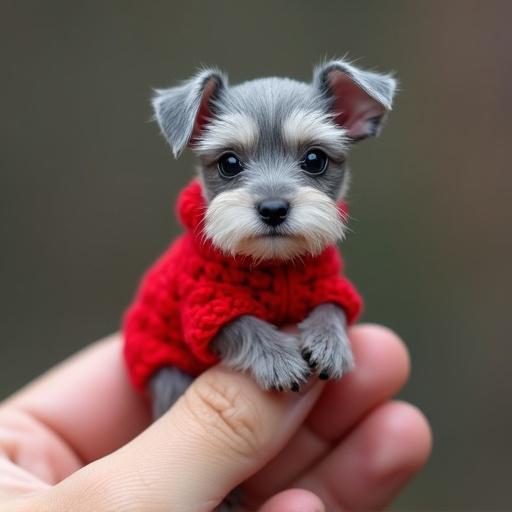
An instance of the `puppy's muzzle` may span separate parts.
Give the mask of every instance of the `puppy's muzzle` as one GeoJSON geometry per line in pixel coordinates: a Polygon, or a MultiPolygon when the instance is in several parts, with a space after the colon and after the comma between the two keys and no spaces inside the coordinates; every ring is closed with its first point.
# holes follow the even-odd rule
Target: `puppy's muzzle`
{"type": "Polygon", "coordinates": [[[259,216],[265,224],[274,227],[279,225],[286,220],[290,207],[290,203],[282,199],[268,199],[270,200],[265,200],[258,204],[257,208],[259,216]]]}

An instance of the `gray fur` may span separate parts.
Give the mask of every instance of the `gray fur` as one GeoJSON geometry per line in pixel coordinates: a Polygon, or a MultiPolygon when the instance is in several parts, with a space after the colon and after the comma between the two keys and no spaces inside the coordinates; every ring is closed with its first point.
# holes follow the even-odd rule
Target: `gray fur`
{"type": "Polygon", "coordinates": [[[231,512],[238,511],[243,509],[244,499],[244,495],[242,489],[239,487],[231,491],[224,499],[221,503],[215,510],[215,512],[231,512]]]}
{"type": "Polygon", "coordinates": [[[306,380],[310,373],[309,367],[302,357],[299,348],[299,342],[296,336],[290,335],[279,331],[273,326],[255,317],[249,316],[242,316],[225,326],[217,336],[212,343],[212,348],[218,352],[224,364],[239,371],[248,371],[264,389],[296,390],[306,380]]]}
{"type": "Polygon", "coordinates": [[[298,325],[301,332],[302,348],[302,353],[310,365],[324,378],[338,379],[355,365],[346,328],[346,318],[343,310],[333,304],[324,304],[315,308],[303,322],[298,325]]]}
{"type": "Polygon", "coordinates": [[[153,418],[156,420],[166,412],[178,399],[182,395],[193,380],[193,377],[187,374],[175,367],[164,367],[157,372],[150,380],[150,389],[152,400],[152,406],[153,418]]]}

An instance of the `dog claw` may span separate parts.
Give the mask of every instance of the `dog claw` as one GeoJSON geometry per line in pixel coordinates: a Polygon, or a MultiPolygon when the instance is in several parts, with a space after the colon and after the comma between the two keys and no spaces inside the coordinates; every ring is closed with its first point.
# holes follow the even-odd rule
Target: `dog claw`
{"type": "Polygon", "coordinates": [[[304,349],[302,352],[302,356],[307,363],[310,364],[310,360],[312,355],[312,352],[308,350],[304,349]]]}
{"type": "Polygon", "coordinates": [[[328,380],[329,378],[329,374],[325,371],[323,371],[319,373],[318,377],[322,380],[328,380]]]}
{"type": "Polygon", "coordinates": [[[309,367],[313,370],[317,367],[317,363],[316,362],[311,360],[312,354],[312,352],[306,349],[305,348],[302,352],[302,356],[304,360],[308,363],[309,367]]]}
{"type": "Polygon", "coordinates": [[[291,386],[291,391],[296,392],[298,392],[300,390],[300,386],[298,382],[293,382],[291,386]]]}

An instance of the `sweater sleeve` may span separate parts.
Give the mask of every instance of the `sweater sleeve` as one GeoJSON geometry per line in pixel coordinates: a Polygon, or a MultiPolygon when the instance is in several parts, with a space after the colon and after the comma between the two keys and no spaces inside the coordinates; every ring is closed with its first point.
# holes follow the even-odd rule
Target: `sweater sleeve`
{"type": "Polygon", "coordinates": [[[318,280],[316,284],[315,294],[315,298],[318,305],[326,303],[334,303],[344,310],[347,319],[347,323],[350,325],[357,321],[363,309],[363,302],[361,297],[351,282],[345,276],[338,276],[336,279],[318,280]]]}
{"type": "Polygon", "coordinates": [[[346,315],[348,325],[357,321],[363,310],[363,302],[362,298],[352,283],[344,274],[344,265],[340,254],[335,248],[331,248],[326,252],[325,257],[320,266],[315,272],[315,277],[312,293],[313,301],[312,308],[324,303],[332,303],[336,304],[343,309],[346,315]]]}

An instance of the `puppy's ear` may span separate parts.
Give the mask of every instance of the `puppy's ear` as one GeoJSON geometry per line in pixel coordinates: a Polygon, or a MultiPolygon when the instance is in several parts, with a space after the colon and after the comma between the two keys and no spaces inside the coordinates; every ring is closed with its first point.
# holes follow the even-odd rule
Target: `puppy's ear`
{"type": "Polygon", "coordinates": [[[188,144],[194,139],[198,137],[203,127],[213,115],[213,103],[227,86],[227,77],[216,69],[204,69],[182,85],[173,88],[156,90],[152,102],[156,119],[164,136],[171,147],[173,154],[177,158],[188,144]]]}
{"type": "Polygon", "coordinates": [[[378,135],[381,125],[386,113],[391,110],[393,97],[396,89],[397,82],[392,76],[358,69],[344,60],[333,60],[315,68],[313,84],[328,101],[338,124],[347,130],[349,137],[354,141],[378,135]]]}

